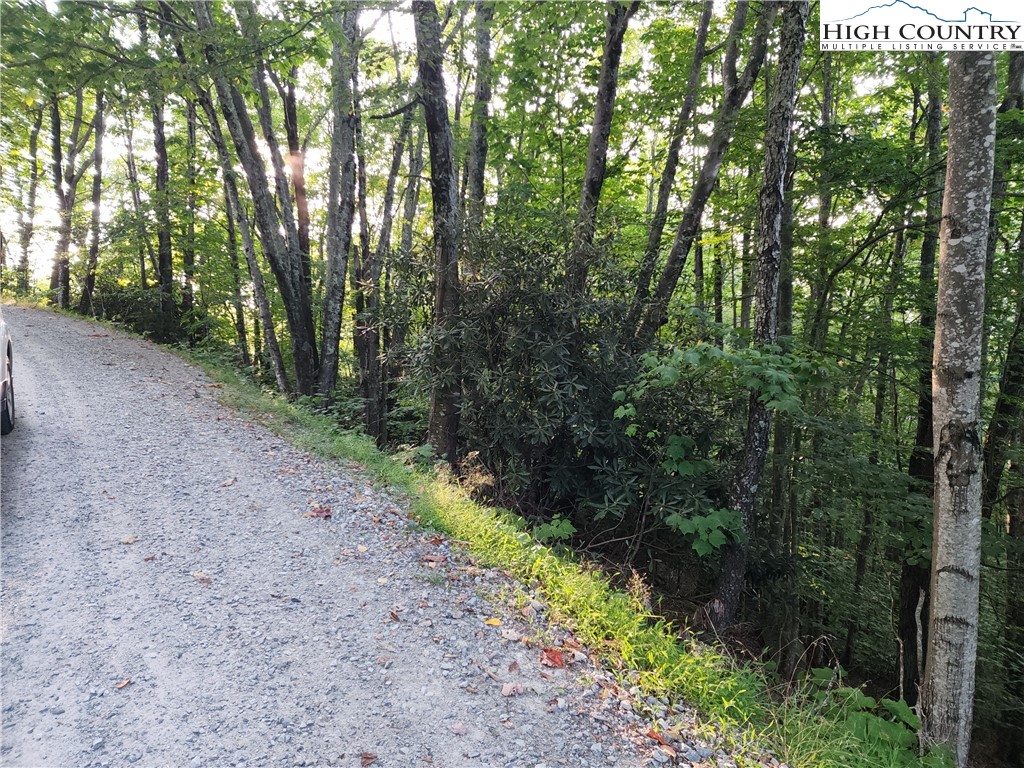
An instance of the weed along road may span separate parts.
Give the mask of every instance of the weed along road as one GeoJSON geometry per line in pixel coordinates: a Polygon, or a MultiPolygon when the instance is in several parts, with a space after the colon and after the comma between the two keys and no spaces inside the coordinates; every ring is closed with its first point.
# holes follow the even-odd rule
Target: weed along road
{"type": "Polygon", "coordinates": [[[16,429],[2,441],[2,740],[0,763],[5,766],[641,766],[653,760],[650,745],[633,741],[647,726],[599,693],[601,676],[585,657],[560,669],[541,666],[541,648],[529,638],[557,644],[566,632],[543,623],[543,605],[520,613],[527,596],[503,576],[474,566],[439,536],[410,524],[404,506],[351,469],[318,461],[216,402],[217,388],[197,369],[151,343],[112,330],[40,310],[5,307],[13,338],[18,401],[16,429]]]}

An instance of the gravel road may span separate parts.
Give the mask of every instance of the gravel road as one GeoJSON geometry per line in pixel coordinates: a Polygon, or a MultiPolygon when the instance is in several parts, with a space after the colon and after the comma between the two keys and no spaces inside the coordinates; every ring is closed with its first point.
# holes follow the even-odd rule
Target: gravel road
{"type": "Polygon", "coordinates": [[[565,670],[540,665],[541,647],[561,642],[568,633],[545,623],[543,605],[523,601],[522,591],[500,574],[475,567],[446,542],[409,524],[403,505],[342,466],[319,462],[216,403],[213,386],[200,371],[146,341],[37,309],[4,307],[13,335],[18,402],[16,430],[3,440],[0,485],[2,513],[2,737],[0,763],[5,766],[636,766],[669,761],[641,736],[649,726],[609,692],[615,686],[581,654],[565,670]],[[307,515],[330,509],[330,520],[307,515]]]}

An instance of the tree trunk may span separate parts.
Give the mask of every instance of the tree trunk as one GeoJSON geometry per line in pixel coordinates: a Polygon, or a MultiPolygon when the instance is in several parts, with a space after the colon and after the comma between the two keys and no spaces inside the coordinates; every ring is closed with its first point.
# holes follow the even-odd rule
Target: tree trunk
{"type": "MultiPolygon", "coordinates": [[[[276,278],[287,317],[296,376],[296,388],[300,394],[312,394],[317,380],[318,362],[311,299],[302,271],[302,261],[290,208],[291,204],[283,169],[276,170],[277,191],[283,203],[279,211],[271,192],[271,186],[242,94],[227,78],[221,69],[218,50],[211,44],[207,44],[203,52],[212,70],[211,74],[224,118],[248,182],[254,205],[254,217],[264,251],[276,278]],[[287,239],[280,234],[283,226],[287,239]]],[[[199,29],[204,31],[214,28],[210,5],[203,0],[194,0],[193,4],[199,29]]],[[[268,117],[270,108],[264,98],[262,118],[268,117]]],[[[276,141],[271,153],[280,162],[276,141]]]]}
{"type": "Polygon", "coordinates": [[[940,244],[934,363],[932,383],[935,472],[933,534],[928,654],[922,691],[922,743],[926,746],[945,744],[955,756],[958,768],[966,768],[970,745],[977,646],[981,532],[980,362],[984,311],[986,239],[993,173],[995,138],[995,54],[991,52],[950,52],[949,129],[946,182],[940,244]]]}
{"type": "Polygon", "coordinates": [[[20,258],[17,269],[17,294],[28,295],[30,288],[29,250],[34,232],[39,173],[38,139],[44,115],[44,109],[40,107],[33,112],[33,121],[29,137],[29,175],[26,201],[19,211],[20,258]]]}
{"type": "Polygon", "coordinates": [[[356,56],[355,43],[359,6],[350,6],[342,12],[340,2],[333,5],[331,78],[333,130],[331,143],[327,222],[327,260],[321,347],[321,363],[318,392],[324,405],[330,397],[337,381],[338,352],[355,203],[355,127],[351,80],[356,56]]]}
{"type": "Polygon", "coordinates": [[[228,239],[228,251],[232,280],[232,300],[235,318],[234,320],[240,364],[247,369],[251,364],[248,342],[244,308],[241,291],[242,282],[238,254],[237,232],[233,212],[233,207],[225,198],[227,235],[228,239]]]}
{"type": "Polygon", "coordinates": [[[96,111],[94,119],[93,182],[92,193],[92,208],[90,226],[90,242],[82,293],[77,310],[83,314],[91,314],[98,260],[100,229],[100,210],[102,187],[102,149],[104,133],[104,95],[101,90],[96,96],[96,111]]]}
{"type": "MultiPolygon", "coordinates": [[[[251,224],[242,207],[232,159],[211,97],[206,90],[196,88],[198,100],[207,117],[210,137],[216,149],[222,173],[229,224],[233,220],[241,237],[243,251],[253,288],[253,295],[259,318],[262,322],[262,334],[278,390],[282,394],[288,394],[289,388],[285,368],[274,325],[271,308],[252,235],[251,224]]],[[[263,356],[260,349],[260,322],[255,322],[253,337],[255,360],[260,361],[263,356]]]]}
{"type": "Polygon", "coordinates": [[[630,315],[644,318],[635,332],[635,345],[641,348],[649,345],[660,327],[666,322],[669,304],[698,231],[705,206],[712,192],[734,132],[739,111],[750,92],[762,65],[779,3],[761,3],[760,14],[750,47],[749,57],[741,77],[735,78],[735,69],[738,47],[737,39],[744,26],[747,4],[737,2],[733,27],[737,34],[730,36],[732,43],[726,56],[727,86],[726,93],[716,117],[714,127],[699,175],[693,187],[671,249],[654,292],[650,299],[633,308],[630,315]]]}
{"type": "Polygon", "coordinates": [[[186,195],[186,231],[184,241],[181,246],[183,265],[182,306],[183,312],[191,312],[194,304],[194,281],[196,257],[196,215],[197,193],[196,142],[196,120],[195,101],[186,99],[186,164],[185,173],[186,195]]]}
{"type": "MultiPolygon", "coordinates": [[[[650,295],[651,282],[657,263],[668,214],[668,206],[675,180],[683,138],[690,124],[690,120],[700,88],[709,27],[714,5],[713,0],[705,0],[696,32],[695,47],[683,102],[674,124],[658,189],[654,212],[649,226],[647,243],[636,280],[636,293],[625,327],[631,334],[640,318],[640,314],[650,295]]],[[[736,12],[746,14],[746,5],[738,4],[736,12]]]]}
{"type": "MultiPolygon", "coordinates": [[[[773,87],[764,138],[765,154],[764,176],[759,196],[759,211],[755,325],[753,340],[758,345],[774,344],[778,337],[779,282],[784,192],[801,57],[809,8],[806,0],[783,3],[782,28],[779,44],[778,69],[773,87]]],[[[731,506],[741,514],[744,534],[753,530],[755,507],[770,435],[771,415],[757,390],[750,394],[744,455],[737,470],[730,501],[731,506]]],[[[740,540],[728,542],[723,549],[720,575],[715,597],[708,615],[718,631],[726,630],[735,620],[745,580],[749,541],[745,535],[740,540]]]]}
{"type": "Polygon", "coordinates": [[[158,282],[161,293],[161,310],[163,317],[160,321],[167,324],[159,330],[161,334],[169,334],[171,330],[173,274],[172,247],[170,224],[169,185],[169,162],[166,145],[163,94],[153,94],[151,98],[151,113],[154,137],[155,169],[154,209],[156,221],[158,282]]]}
{"type": "Polygon", "coordinates": [[[130,112],[125,115],[126,167],[133,206],[140,274],[140,288],[144,291],[148,288],[147,273],[147,257],[155,270],[155,256],[149,236],[146,229],[143,213],[138,173],[134,153],[133,128],[130,112]]]}
{"type": "MultiPolygon", "coordinates": [[[[940,61],[937,54],[928,54],[928,102],[926,116],[927,164],[935,170],[926,177],[926,226],[921,244],[918,288],[919,344],[915,442],[908,463],[908,472],[920,492],[930,495],[933,488],[931,367],[933,348],[935,307],[934,266],[938,245],[938,233],[942,202],[942,107],[939,77],[940,61]]],[[[911,707],[917,704],[926,655],[926,629],[928,621],[928,591],[929,571],[926,563],[922,565],[919,551],[908,551],[904,546],[900,571],[897,631],[899,688],[901,696],[911,707]]],[[[915,524],[911,523],[905,531],[904,539],[913,538],[915,524]]]]}
{"type": "Polygon", "coordinates": [[[593,241],[596,228],[597,209],[606,172],[607,154],[612,122],[624,36],[631,18],[639,8],[639,0],[633,0],[627,4],[614,0],[609,0],[603,53],[587,159],[570,260],[567,272],[567,285],[570,292],[582,296],[589,268],[593,261],[593,241]]]}
{"type": "Polygon", "coordinates": [[[439,455],[445,455],[453,467],[457,459],[457,448],[461,383],[461,350],[456,337],[459,311],[458,214],[457,186],[452,137],[442,65],[443,59],[440,37],[440,24],[434,0],[413,0],[420,91],[426,124],[431,166],[431,185],[435,258],[435,283],[432,376],[428,437],[430,443],[439,455]]]}
{"type": "Polygon", "coordinates": [[[470,254],[475,257],[478,251],[482,227],[485,201],[485,175],[488,146],[487,133],[491,95],[492,60],[490,50],[491,40],[490,27],[494,12],[494,0],[475,0],[476,52],[476,80],[470,128],[470,146],[467,175],[468,183],[468,195],[466,225],[466,235],[470,254]]]}

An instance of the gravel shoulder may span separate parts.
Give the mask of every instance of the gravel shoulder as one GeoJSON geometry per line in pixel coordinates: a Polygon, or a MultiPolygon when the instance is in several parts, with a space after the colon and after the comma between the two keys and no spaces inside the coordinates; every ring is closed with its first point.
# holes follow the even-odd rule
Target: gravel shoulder
{"type": "Polygon", "coordinates": [[[501,574],[474,567],[444,540],[409,523],[403,504],[340,465],[322,463],[219,405],[204,373],[150,343],[98,326],[40,310],[4,307],[13,334],[18,402],[16,430],[0,445],[2,724],[0,763],[5,766],[356,766],[446,766],[636,766],[665,761],[643,737],[648,725],[608,693],[609,683],[580,650],[565,670],[541,665],[542,647],[566,640],[567,633],[544,622],[544,610],[501,574]]]}

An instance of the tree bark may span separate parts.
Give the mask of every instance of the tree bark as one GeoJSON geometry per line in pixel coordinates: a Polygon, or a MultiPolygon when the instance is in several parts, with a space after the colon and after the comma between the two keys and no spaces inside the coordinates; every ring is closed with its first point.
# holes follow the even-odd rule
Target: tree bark
{"type": "Polygon", "coordinates": [[[703,212],[714,186],[735,130],[739,110],[750,92],[762,65],[779,3],[762,3],[747,62],[742,75],[735,78],[735,69],[738,47],[738,39],[745,22],[747,3],[737,3],[733,25],[736,35],[730,34],[731,42],[724,66],[727,72],[726,92],[717,114],[713,131],[701,169],[683,213],[683,217],[654,292],[650,299],[632,310],[631,315],[644,318],[635,332],[635,345],[640,348],[648,346],[661,326],[667,321],[668,306],[700,226],[703,212]]]}
{"type": "Polygon", "coordinates": [[[44,109],[40,107],[33,111],[33,120],[29,136],[29,174],[26,200],[23,206],[18,209],[20,257],[17,269],[17,294],[22,295],[28,294],[30,289],[30,277],[29,250],[34,232],[39,173],[38,141],[44,115],[44,109]]]}
{"type": "Polygon", "coordinates": [[[182,287],[182,312],[191,312],[194,304],[194,282],[196,258],[196,216],[197,194],[196,139],[196,117],[195,104],[192,99],[186,99],[186,161],[185,176],[186,230],[184,240],[181,246],[184,281],[182,287]]]}
{"type": "Polygon", "coordinates": [[[225,197],[227,235],[228,239],[228,251],[232,280],[232,300],[234,312],[234,321],[240,364],[247,369],[251,364],[251,359],[248,347],[248,342],[244,308],[241,291],[242,281],[238,253],[237,231],[232,206],[225,197]]]}
{"type": "Polygon", "coordinates": [[[630,20],[640,6],[639,0],[624,3],[617,0],[609,0],[602,60],[586,165],[567,276],[567,286],[571,294],[582,295],[589,268],[594,260],[593,241],[596,229],[597,209],[606,172],[607,156],[624,38],[630,20]]]}
{"type": "Polygon", "coordinates": [[[454,465],[457,459],[457,450],[461,381],[461,350],[456,337],[459,312],[458,213],[457,185],[452,136],[443,73],[443,58],[440,37],[440,23],[433,0],[413,0],[420,96],[424,111],[431,166],[431,184],[435,262],[434,326],[431,355],[432,381],[428,430],[428,438],[435,451],[454,465]]]}
{"type": "Polygon", "coordinates": [[[928,652],[922,694],[922,743],[926,746],[944,744],[954,754],[958,768],[966,768],[970,745],[977,646],[981,534],[980,370],[985,291],[985,257],[994,163],[996,54],[989,52],[954,52],[949,55],[949,131],[946,180],[940,243],[934,362],[932,382],[935,471],[933,537],[928,652]]]}
{"type": "Polygon", "coordinates": [[[492,62],[490,48],[491,42],[490,27],[494,12],[494,0],[475,0],[476,59],[476,79],[470,129],[470,146],[467,175],[468,183],[468,194],[466,224],[466,234],[470,254],[475,257],[479,248],[485,201],[485,175],[488,146],[487,134],[491,96],[492,62]]]}
{"type": "Polygon", "coordinates": [[[77,310],[83,314],[91,314],[98,259],[100,231],[102,184],[102,149],[104,134],[104,95],[101,90],[96,96],[96,110],[94,121],[92,208],[90,224],[90,242],[82,293],[77,310]]]}
{"type": "Polygon", "coordinates": [[[343,11],[340,2],[332,6],[332,108],[333,128],[330,157],[327,223],[327,259],[321,347],[321,363],[318,392],[324,405],[332,394],[337,380],[338,352],[355,203],[355,129],[351,79],[356,56],[355,43],[359,6],[350,6],[343,11]]]}
{"type": "MultiPolygon", "coordinates": [[[[752,340],[758,345],[774,344],[778,337],[779,285],[784,189],[801,59],[809,8],[807,0],[779,3],[783,8],[778,64],[765,131],[765,161],[763,181],[759,195],[759,212],[755,326],[752,340]]],[[[745,581],[748,552],[748,535],[753,529],[756,502],[767,451],[772,416],[757,390],[750,393],[744,454],[735,476],[730,503],[741,515],[744,535],[740,540],[730,541],[722,548],[721,571],[714,600],[708,614],[717,630],[722,631],[731,626],[737,613],[745,581]]]]}

